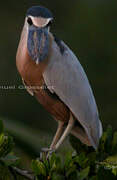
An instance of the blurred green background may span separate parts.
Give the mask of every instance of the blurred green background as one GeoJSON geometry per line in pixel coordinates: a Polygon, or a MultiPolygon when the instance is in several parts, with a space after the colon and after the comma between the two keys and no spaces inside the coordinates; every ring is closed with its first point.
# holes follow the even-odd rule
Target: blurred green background
{"type": "MultiPolygon", "coordinates": [[[[47,146],[50,141],[47,141],[46,137],[54,133],[56,129],[56,123],[38,102],[25,91],[17,88],[9,90],[7,89],[2,89],[1,86],[18,86],[22,85],[21,79],[17,71],[15,63],[15,57],[21,31],[23,26],[26,10],[33,5],[41,5],[45,6],[51,10],[55,18],[51,31],[57,35],[61,39],[65,41],[75,53],[78,57],[86,72],[94,93],[100,114],[100,118],[103,122],[104,127],[110,124],[117,130],[116,114],[117,110],[117,0],[76,0],[70,1],[64,0],[25,0],[19,1],[13,0],[11,1],[1,1],[0,12],[1,21],[0,32],[0,115],[2,119],[4,119],[7,130],[16,135],[19,143],[21,138],[26,132],[25,138],[31,142],[30,135],[31,130],[36,133],[32,140],[33,143],[36,136],[39,143],[40,141],[38,134],[45,134],[45,139],[47,146]]],[[[22,137],[21,143],[22,145],[23,138],[22,137]]],[[[36,140],[35,144],[38,144],[36,140]]]]}

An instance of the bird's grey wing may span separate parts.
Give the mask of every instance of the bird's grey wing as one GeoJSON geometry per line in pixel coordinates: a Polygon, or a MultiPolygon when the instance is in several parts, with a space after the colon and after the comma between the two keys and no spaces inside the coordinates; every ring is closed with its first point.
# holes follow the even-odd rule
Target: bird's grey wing
{"type": "Polygon", "coordinates": [[[76,57],[70,49],[62,42],[65,48],[65,50],[63,54],[60,53],[60,49],[59,48],[55,42],[53,42],[52,49],[52,55],[47,67],[43,75],[45,81],[51,92],[55,92],[59,97],[68,107],[84,128],[87,135],[91,143],[94,148],[97,148],[99,141],[99,139],[102,133],[102,127],[101,123],[99,119],[97,107],[95,101],[89,82],[83,69],[80,63],[77,59],[76,57]]]}

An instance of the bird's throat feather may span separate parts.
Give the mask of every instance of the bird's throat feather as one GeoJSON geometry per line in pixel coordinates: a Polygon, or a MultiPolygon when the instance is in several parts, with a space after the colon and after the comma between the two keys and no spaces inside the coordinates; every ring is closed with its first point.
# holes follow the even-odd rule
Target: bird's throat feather
{"type": "Polygon", "coordinates": [[[48,56],[49,45],[49,41],[48,32],[47,34],[46,30],[42,29],[36,29],[38,30],[33,31],[35,30],[30,30],[28,36],[28,47],[27,45],[29,54],[31,56],[32,60],[36,61],[36,63],[38,63],[42,61],[48,56]]]}

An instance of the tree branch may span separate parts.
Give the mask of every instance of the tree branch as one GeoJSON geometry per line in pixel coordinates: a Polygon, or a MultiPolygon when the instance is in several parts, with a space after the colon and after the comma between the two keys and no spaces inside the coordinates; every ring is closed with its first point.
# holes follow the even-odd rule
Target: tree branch
{"type": "Polygon", "coordinates": [[[14,180],[17,180],[16,173],[12,168],[12,167],[9,166],[8,168],[11,173],[13,176],[14,180]]]}
{"type": "Polygon", "coordinates": [[[10,167],[11,169],[19,175],[29,180],[35,180],[35,177],[28,172],[29,171],[18,169],[20,168],[14,167],[10,167]]]}

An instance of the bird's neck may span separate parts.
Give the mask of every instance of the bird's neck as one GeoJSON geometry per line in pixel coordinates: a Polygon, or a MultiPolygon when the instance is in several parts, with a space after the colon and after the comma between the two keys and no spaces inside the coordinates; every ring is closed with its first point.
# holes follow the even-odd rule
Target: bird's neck
{"type": "Polygon", "coordinates": [[[21,36],[17,52],[16,59],[16,64],[19,72],[24,79],[25,80],[31,79],[35,80],[36,78],[34,77],[38,77],[38,79],[40,79],[47,65],[49,60],[50,60],[52,52],[52,45],[53,37],[51,33],[49,33],[49,52],[48,57],[41,62],[37,65],[34,60],[33,61],[29,55],[27,47],[28,30],[25,24],[21,35],[21,36]]]}

